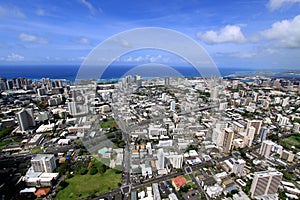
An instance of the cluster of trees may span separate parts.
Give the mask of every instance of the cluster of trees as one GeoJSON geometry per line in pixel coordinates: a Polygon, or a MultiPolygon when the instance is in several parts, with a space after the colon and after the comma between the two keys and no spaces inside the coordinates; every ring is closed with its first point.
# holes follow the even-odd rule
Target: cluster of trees
{"type": "Polygon", "coordinates": [[[193,145],[189,145],[185,151],[185,152],[189,152],[191,150],[196,150],[197,152],[198,148],[197,147],[193,145]]]}

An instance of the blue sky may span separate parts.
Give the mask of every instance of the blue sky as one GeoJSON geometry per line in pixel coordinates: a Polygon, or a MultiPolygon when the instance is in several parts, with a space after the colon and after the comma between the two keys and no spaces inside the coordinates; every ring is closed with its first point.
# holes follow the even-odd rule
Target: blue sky
{"type": "MultiPolygon", "coordinates": [[[[187,35],[204,47],[219,67],[256,68],[260,69],[279,68],[299,69],[300,59],[300,0],[242,0],[238,1],[200,0],[145,1],[139,0],[132,1],[110,0],[53,0],[49,1],[43,0],[8,0],[0,2],[0,65],[13,65],[74,64],[79,65],[94,47],[109,37],[120,32],[135,28],[146,27],[161,27],[175,30],[187,35]]],[[[147,51],[135,52],[121,57],[119,63],[129,64],[133,61],[145,63],[154,61],[163,64],[181,64],[180,59],[168,53],[153,51],[147,51]]]]}

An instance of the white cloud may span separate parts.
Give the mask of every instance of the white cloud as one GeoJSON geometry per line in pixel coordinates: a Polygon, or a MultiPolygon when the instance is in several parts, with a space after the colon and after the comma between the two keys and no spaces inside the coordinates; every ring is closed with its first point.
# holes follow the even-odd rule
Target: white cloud
{"type": "Polygon", "coordinates": [[[20,8],[14,7],[11,8],[0,6],[0,17],[15,17],[24,18],[26,17],[24,13],[20,10],[18,9],[20,8]]]}
{"type": "Polygon", "coordinates": [[[130,56],[119,59],[119,61],[128,62],[126,63],[134,62],[138,62],[138,63],[142,62],[149,63],[168,63],[170,62],[170,58],[169,57],[163,56],[159,54],[160,55],[150,55],[138,56],[134,57],[130,56]]]}
{"type": "Polygon", "coordinates": [[[261,32],[262,36],[270,40],[276,40],[278,41],[280,46],[290,48],[300,48],[300,15],[297,16],[290,20],[285,20],[279,21],[274,23],[271,28],[261,32]]]}
{"type": "Polygon", "coordinates": [[[36,11],[36,15],[41,16],[45,16],[46,14],[45,10],[43,9],[37,9],[36,11]]]}
{"type": "Polygon", "coordinates": [[[279,9],[285,5],[290,4],[296,3],[300,3],[300,0],[269,0],[268,4],[267,5],[268,8],[272,11],[279,9]]]}
{"type": "Polygon", "coordinates": [[[0,60],[3,61],[14,62],[18,61],[22,61],[24,60],[24,56],[18,54],[12,53],[11,54],[6,56],[7,57],[0,57],[0,60]]]}
{"type": "Polygon", "coordinates": [[[86,0],[80,0],[81,3],[88,8],[91,14],[94,15],[96,11],[96,10],[91,3],[86,0]]]}
{"type": "Polygon", "coordinates": [[[90,44],[90,40],[89,39],[85,37],[81,37],[81,38],[74,40],[73,41],[74,43],[81,44],[90,44]]]}
{"type": "Polygon", "coordinates": [[[199,33],[197,33],[197,37],[205,42],[209,44],[222,43],[227,43],[225,42],[232,43],[241,43],[246,42],[246,39],[244,35],[241,30],[240,26],[234,25],[227,25],[219,31],[218,32],[216,31],[211,30],[204,33],[205,34],[199,33]]]}
{"type": "Polygon", "coordinates": [[[34,35],[23,33],[22,32],[19,36],[19,40],[23,42],[29,42],[41,44],[48,44],[48,41],[44,38],[38,37],[34,35]]]}

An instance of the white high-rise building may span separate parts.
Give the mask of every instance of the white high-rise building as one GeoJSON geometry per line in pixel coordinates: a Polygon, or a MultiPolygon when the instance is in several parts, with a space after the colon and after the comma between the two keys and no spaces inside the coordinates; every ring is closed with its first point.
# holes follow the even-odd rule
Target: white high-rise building
{"type": "Polygon", "coordinates": [[[295,132],[299,132],[300,124],[298,123],[294,123],[293,128],[294,133],[295,132]]]}
{"type": "Polygon", "coordinates": [[[36,126],[36,124],[33,113],[33,109],[31,108],[25,109],[23,108],[22,110],[17,113],[16,114],[16,115],[19,125],[21,131],[26,131],[36,126]]]}
{"type": "Polygon", "coordinates": [[[212,138],[212,142],[214,143],[219,147],[221,147],[223,143],[224,137],[224,129],[227,128],[228,124],[227,122],[217,122],[214,129],[213,128],[212,138]]]}
{"type": "Polygon", "coordinates": [[[254,178],[252,182],[251,189],[250,188],[251,198],[253,198],[259,196],[267,195],[271,194],[275,194],[277,193],[279,184],[282,179],[283,175],[281,172],[275,171],[264,171],[260,172],[256,172],[254,178]]]}
{"type": "Polygon", "coordinates": [[[171,101],[170,105],[170,109],[171,111],[175,111],[175,106],[176,104],[174,100],[172,101],[171,101]]]}
{"type": "Polygon", "coordinates": [[[249,139],[248,146],[251,147],[252,145],[252,143],[254,139],[256,129],[252,126],[250,126],[247,130],[247,135],[249,139]]]}
{"type": "Polygon", "coordinates": [[[238,175],[242,175],[243,174],[243,170],[246,164],[246,161],[242,159],[240,159],[230,158],[230,159],[225,161],[225,162],[231,170],[231,172],[238,175]]]}
{"type": "Polygon", "coordinates": [[[222,131],[226,128],[228,127],[228,123],[226,122],[217,122],[216,125],[216,129],[220,130],[221,131],[222,131]]]}
{"type": "Polygon", "coordinates": [[[164,169],[165,159],[165,157],[164,152],[162,148],[160,148],[160,150],[159,148],[157,152],[158,164],[158,169],[164,169]]]}
{"type": "Polygon", "coordinates": [[[172,164],[173,168],[180,169],[182,168],[183,162],[183,155],[173,154],[170,153],[169,155],[165,155],[165,159],[166,157],[170,162],[172,164]]]}
{"type": "Polygon", "coordinates": [[[52,173],[53,171],[56,167],[55,157],[54,154],[37,154],[36,156],[31,159],[31,164],[33,168],[34,172],[41,172],[52,173]]]}
{"type": "Polygon", "coordinates": [[[269,158],[273,145],[274,147],[274,142],[273,142],[269,140],[265,140],[264,142],[263,140],[259,153],[260,155],[266,158],[269,158]]]}
{"type": "Polygon", "coordinates": [[[219,110],[226,110],[228,105],[228,103],[226,102],[222,102],[224,103],[220,103],[219,108],[219,110]]]}
{"type": "Polygon", "coordinates": [[[222,146],[223,142],[223,131],[220,130],[216,128],[214,130],[213,128],[212,138],[212,142],[216,144],[218,147],[222,146]]]}
{"type": "Polygon", "coordinates": [[[291,98],[287,97],[283,99],[282,103],[282,107],[286,107],[289,103],[289,99],[291,98]]]}
{"type": "Polygon", "coordinates": [[[281,117],[280,122],[279,120],[279,125],[282,126],[287,125],[288,121],[289,123],[289,118],[287,117],[281,117]]]}
{"type": "Polygon", "coordinates": [[[76,104],[76,102],[68,102],[68,110],[71,116],[72,115],[76,115],[77,111],[76,104]]]}
{"type": "Polygon", "coordinates": [[[275,97],[274,102],[275,104],[279,104],[281,102],[281,98],[279,97],[275,97]]]}
{"type": "Polygon", "coordinates": [[[86,114],[88,113],[88,106],[86,105],[81,105],[76,102],[68,102],[68,108],[70,115],[75,116],[86,114]]]}

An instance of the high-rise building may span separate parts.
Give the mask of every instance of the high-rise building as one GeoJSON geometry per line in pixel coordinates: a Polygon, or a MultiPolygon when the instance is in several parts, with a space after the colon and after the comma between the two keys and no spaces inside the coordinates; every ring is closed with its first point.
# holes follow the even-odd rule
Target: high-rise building
{"type": "Polygon", "coordinates": [[[265,126],[264,125],[261,129],[260,134],[260,140],[261,142],[266,140],[267,136],[267,135],[269,132],[269,128],[268,128],[265,126]]]}
{"type": "Polygon", "coordinates": [[[293,128],[294,133],[295,132],[299,132],[300,124],[298,123],[294,123],[293,128]]]}
{"type": "Polygon", "coordinates": [[[170,105],[170,109],[171,111],[175,111],[175,101],[173,101],[175,100],[171,101],[170,105]]]}
{"type": "Polygon", "coordinates": [[[225,161],[225,162],[231,170],[231,172],[238,175],[242,175],[243,174],[243,170],[246,164],[245,160],[241,159],[230,158],[230,159],[225,161]]]}
{"type": "Polygon", "coordinates": [[[76,104],[76,102],[68,102],[68,108],[70,115],[76,115],[77,111],[76,104]]]}
{"type": "Polygon", "coordinates": [[[31,128],[35,127],[36,125],[33,113],[33,109],[31,108],[25,109],[23,108],[22,110],[17,113],[16,114],[16,115],[19,125],[21,131],[26,131],[30,129],[31,128]]]}
{"type": "MultiPolygon", "coordinates": [[[[260,133],[262,122],[261,120],[251,120],[249,121],[248,121],[247,125],[247,129],[252,126],[255,128],[255,135],[258,135],[260,133]]],[[[247,130],[246,131],[247,133],[247,130]]]]}
{"type": "Polygon", "coordinates": [[[229,153],[231,149],[232,145],[233,138],[234,134],[233,130],[229,128],[225,128],[224,131],[223,146],[224,153],[229,153]]]}
{"type": "Polygon", "coordinates": [[[248,146],[251,147],[252,145],[252,143],[254,139],[256,129],[252,126],[250,126],[247,130],[247,134],[249,141],[248,142],[248,146]]]}
{"type": "Polygon", "coordinates": [[[216,144],[219,148],[220,145],[221,147],[223,143],[223,131],[220,130],[216,128],[214,130],[213,128],[212,138],[212,142],[216,144]]]}
{"type": "Polygon", "coordinates": [[[13,88],[13,82],[11,80],[7,80],[6,85],[7,85],[7,89],[10,90],[14,89],[13,88]]]}
{"type": "Polygon", "coordinates": [[[7,82],[6,78],[0,78],[0,92],[2,90],[3,91],[7,90],[7,87],[6,82],[7,82]]]}
{"type": "Polygon", "coordinates": [[[165,86],[169,86],[170,84],[170,77],[165,77],[164,82],[165,86]]]}
{"type": "Polygon", "coordinates": [[[227,122],[218,122],[216,123],[216,127],[217,128],[213,129],[212,140],[212,142],[216,144],[219,147],[223,145],[224,135],[224,129],[227,128],[228,124],[227,122]]]}
{"type": "Polygon", "coordinates": [[[289,99],[291,98],[287,97],[283,99],[282,103],[282,107],[286,107],[289,103],[289,99]]]}
{"type": "Polygon", "coordinates": [[[274,146],[274,142],[273,142],[269,140],[264,140],[266,141],[263,141],[260,149],[259,154],[264,157],[267,158],[269,157],[273,146],[274,146]]]}
{"type": "Polygon", "coordinates": [[[261,172],[256,172],[253,180],[252,183],[250,191],[251,195],[251,198],[253,198],[257,196],[261,196],[265,195],[276,194],[278,189],[279,184],[282,179],[283,174],[277,171],[263,171],[261,172]]]}
{"type": "Polygon", "coordinates": [[[55,157],[54,154],[37,154],[36,156],[31,159],[31,164],[33,168],[34,172],[41,172],[52,173],[53,171],[56,167],[55,157]]]}
{"type": "Polygon", "coordinates": [[[216,129],[223,131],[224,129],[228,127],[228,123],[226,122],[217,122],[216,125],[216,129]]]}
{"type": "Polygon", "coordinates": [[[280,126],[288,125],[286,124],[289,122],[289,118],[287,117],[281,117],[279,123],[280,126]]]}
{"type": "Polygon", "coordinates": [[[160,150],[159,148],[157,152],[158,164],[158,169],[164,169],[165,160],[163,159],[165,159],[164,152],[162,148],[160,148],[160,150]]]}
{"type": "Polygon", "coordinates": [[[172,167],[177,169],[181,169],[183,164],[183,155],[173,154],[170,153],[169,155],[165,155],[165,158],[169,160],[172,165],[172,167]]]}
{"type": "Polygon", "coordinates": [[[222,102],[221,104],[220,102],[219,109],[220,111],[225,110],[227,109],[228,105],[228,103],[226,102],[222,102]]]}
{"type": "Polygon", "coordinates": [[[284,149],[281,153],[280,158],[281,158],[287,161],[288,162],[293,162],[295,154],[292,152],[285,150],[284,149]]]}

